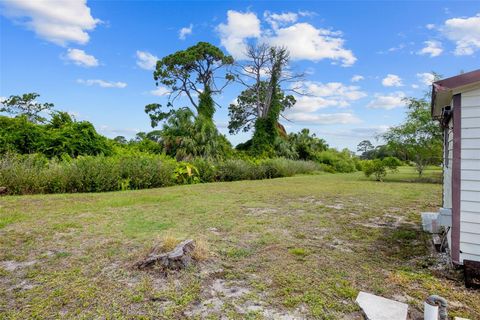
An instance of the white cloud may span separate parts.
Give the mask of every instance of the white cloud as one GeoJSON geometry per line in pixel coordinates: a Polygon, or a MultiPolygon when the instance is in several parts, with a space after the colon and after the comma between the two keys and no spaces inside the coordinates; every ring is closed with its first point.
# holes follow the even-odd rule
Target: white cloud
{"type": "Polygon", "coordinates": [[[406,97],[404,93],[400,91],[394,93],[385,95],[379,94],[375,94],[374,99],[367,106],[368,108],[377,109],[382,109],[389,110],[405,106],[405,102],[403,101],[406,97]]]}
{"type": "Polygon", "coordinates": [[[141,68],[147,70],[154,70],[156,66],[156,63],[158,59],[159,58],[149,52],[143,51],[136,51],[137,62],[135,63],[141,68]]]}
{"type": "Polygon", "coordinates": [[[343,137],[353,138],[361,140],[366,138],[369,139],[373,139],[377,140],[378,136],[384,133],[389,129],[389,125],[377,125],[379,126],[361,127],[357,127],[332,131],[327,131],[323,130],[317,134],[324,136],[325,135],[343,137]]]}
{"type": "Polygon", "coordinates": [[[480,13],[475,16],[464,18],[454,18],[446,20],[443,27],[441,29],[442,33],[450,40],[455,42],[456,46],[454,54],[459,56],[466,55],[472,55],[476,51],[480,49],[480,13]]]}
{"type": "Polygon", "coordinates": [[[293,112],[314,112],[320,109],[330,107],[348,107],[352,101],[358,100],[367,96],[365,92],[361,91],[359,86],[347,86],[338,82],[323,83],[306,81],[293,84],[292,86],[297,92],[301,92],[303,94],[295,96],[297,101],[293,108],[293,112]]]}
{"type": "Polygon", "coordinates": [[[221,43],[232,56],[237,59],[244,59],[246,46],[248,39],[256,39],[261,42],[276,46],[284,46],[289,50],[291,58],[295,60],[306,60],[319,61],[325,59],[329,59],[342,64],[342,66],[350,66],[354,64],[357,59],[350,50],[344,48],[344,41],[341,32],[326,29],[316,28],[309,23],[297,22],[299,14],[293,13],[286,13],[278,14],[267,12],[263,15],[265,19],[273,28],[262,30],[260,21],[255,13],[245,13],[229,10],[227,13],[227,24],[221,23],[217,28],[221,39],[221,43]]]}
{"type": "Polygon", "coordinates": [[[190,23],[189,27],[184,27],[179,30],[179,39],[184,40],[186,39],[186,36],[192,34],[193,29],[193,25],[191,24],[190,23]]]}
{"type": "Polygon", "coordinates": [[[294,106],[294,110],[298,111],[307,112],[314,112],[320,109],[331,107],[346,107],[349,105],[346,101],[321,97],[309,96],[295,96],[296,102],[294,106]]]}
{"type": "Polygon", "coordinates": [[[271,28],[277,29],[279,26],[287,24],[296,22],[298,18],[298,14],[296,13],[290,12],[278,14],[276,13],[270,13],[269,11],[265,11],[264,14],[264,19],[273,27],[271,28]]]}
{"type": "Polygon", "coordinates": [[[435,80],[435,75],[431,73],[418,73],[416,74],[417,78],[421,81],[421,83],[427,86],[431,86],[432,84],[435,80]]]}
{"type": "Polygon", "coordinates": [[[66,59],[71,61],[77,65],[85,67],[95,67],[99,65],[99,61],[92,55],[87,54],[84,50],[76,49],[68,49],[65,58],[66,59]]]}
{"type": "Polygon", "coordinates": [[[331,82],[323,84],[324,83],[310,81],[306,81],[300,84],[305,88],[305,92],[308,94],[321,97],[331,97],[340,98],[344,100],[357,100],[366,96],[366,92],[360,91],[360,87],[356,86],[348,86],[343,84],[339,82],[331,82]]]}
{"type": "Polygon", "coordinates": [[[263,41],[275,46],[284,46],[289,50],[291,59],[319,61],[325,59],[330,59],[334,61],[339,61],[344,66],[350,66],[354,64],[357,59],[350,50],[344,48],[344,40],[341,36],[341,33],[325,29],[318,29],[308,23],[297,23],[291,26],[275,29],[273,35],[265,37],[263,41]]]}
{"type": "Polygon", "coordinates": [[[425,47],[421,49],[418,53],[420,55],[430,55],[430,57],[435,57],[440,55],[443,51],[442,45],[441,42],[433,40],[424,41],[425,47]]]}
{"type": "Polygon", "coordinates": [[[351,78],[351,82],[358,82],[365,79],[362,75],[355,75],[351,78]]]}
{"type": "Polygon", "coordinates": [[[343,113],[321,114],[294,113],[288,114],[288,119],[292,121],[305,123],[312,124],[324,125],[343,124],[351,124],[360,123],[361,120],[351,113],[343,113]]]}
{"type": "Polygon", "coordinates": [[[398,46],[389,48],[388,51],[388,52],[392,52],[399,51],[405,48],[406,46],[406,44],[402,43],[401,42],[398,46]]]}
{"type": "Polygon", "coordinates": [[[4,15],[34,31],[40,37],[46,40],[63,46],[70,42],[81,44],[86,44],[89,40],[89,36],[88,32],[93,30],[101,21],[93,17],[85,0],[71,0],[67,1],[49,0],[36,1],[32,0],[17,0],[13,1],[3,1],[4,15]]]}
{"type": "Polygon", "coordinates": [[[361,121],[351,113],[347,112],[339,113],[316,113],[318,110],[330,107],[342,108],[347,107],[354,101],[358,100],[367,96],[365,92],[361,91],[358,86],[350,86],[337,82],[323,83],[307,81],[295,83],[291,86],[295,88],[295,91],[303,93],[302,95],[295,95],[297,101],[293,108],[287,113],[286,117],[293,121],[315,124],[342,124],[357,123],[361,121]]]}
{"type": "Polygon", "coordinates": [[[313,11],[309,11],[305,10],[303,11],[298,11],[298,15],[302,17],[313,17],[317,15],[317,13],[313,11]]]}
{"type": "Polygon", "coordinates": [[[245,13],[229,10],[227,13],[227,24],[221,23],[217,28],[221,39],[221,43],[232,56],[237,59],[241,59],[245,58],[246,46],[246,40],[249,38],[258,38],[261,34],[260,21],[256,15],[256,14],[249,12],[245,13]]]}
{"type": "Polygon", "coordinates": [[[435,29],[435,25],[433,24],[427,24],[425,27],[426,29],[431,30],[435,29]]]}
{"type": "Polygon", "coordinates": [[[95,86],[93,85],[99,86],[103,88],[125,88],[128,84],[124,82],[118,82],[108,81],[97,79],[91,79],[85,80],[81,79],[77,79],[77,83],[83,84],[89,86],[95,86]]]}
{"type": "Polygon", "coordinates": [[[168,88],[161,86],[159,86],[155,89],[150,91],[150,95],[151,94],[155,96],[166,96],[170,94],[171,93],[168,88]]]}
{"type": "Polygon", "coordinates": [[[133,137],[142,130],[135,128],[123,128],[119,129],[117,128],[113,128],[107,125],[100,125],[98,129],[99,132],[107,136],[112,138],[118,136],[124,136],[128,138],[133,137]]]}
{"type": "Polygon", "coordinates": [[[414,89],[418,89],[419,87],[420,86],[416,84],[412,84],[411,87],[414,89]]]}
{"type": "Polygon", "coordinates": [[[390,127],[391,126],[385,125],[377,125],[379,126],[366,127],[362,127],[352,128],[351,131],[354,136],[370,137],[374,137],[384,133],[387,132],[390,127]]]}
{"type": "Polygon", "coordinates": [[[402,79],[397,75],[392,74],[388,74],[382,81],[382,85],[388,87],[398,87],[403,86],[402,81],[402,79]]]}
{"type": "Polygon", "coordinates": [[[400,43],[399,45],[392,47],[391,47],[386,50],[382,50],[377,52],[377,54],[388,54],[394,52],[399,52],[406,48],[408,44],[409,45],[413,44],[411,43],[400,43]]]}

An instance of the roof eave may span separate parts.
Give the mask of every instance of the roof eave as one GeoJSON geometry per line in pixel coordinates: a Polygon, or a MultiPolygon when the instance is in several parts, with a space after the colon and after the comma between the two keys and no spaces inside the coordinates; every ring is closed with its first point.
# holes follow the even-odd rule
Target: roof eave
{"type": "Polygon", "coordinates": [[[448,88],[443,87],[436,83],[432,84],[432,95],[431,110],[431,114],[434,119],[440,119],[442,115],[442,109],[447,106],[451,105],[452,94],[452,90],[448,88]]]}
{"type": "Polygon", "coordinates": [[[432,86],[432,90],[431,113],[433,118],[440,118],[442,115],[442,109],[447,106],[451,105],[451,100],[453,95],[472,89],[480,86],[480,69],[465,73],[452,77],[434,82],[432,86]]]}

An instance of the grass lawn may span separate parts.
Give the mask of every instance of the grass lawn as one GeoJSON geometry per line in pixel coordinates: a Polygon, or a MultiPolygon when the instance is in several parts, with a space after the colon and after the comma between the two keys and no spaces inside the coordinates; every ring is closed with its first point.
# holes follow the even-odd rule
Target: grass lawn
{"type": "MultiPolygon", "coordinates": [[[[412,168],[402,168],[399,173],[390,176],[382,183],[366,179],[361,173],[347,174],[320,174],[270,180],[204,184],[115,193],[20,196],[0,197],[0,319],[59,318],[145,319],[152,318],[216,318],[220,315],[241,319],[279,318],[285,316],[331,319],[359,319],[358,309],[354,301],[358,292],[362,290],[409,303],[415,309],[421,310],[423,301],[429,294],[439,294],[450,300],[450,314],[475,319],[480,319],[480,292],[468,291],[454,275],[444,272],[430,252],[429,237],[420,231],[420,212],[436,210],[441,202],[441,184],[404,182],[416,178],[412,168]],[[157,272],[137,270],[131,266],[165,235],[181,239],[190,238],[205,241],[211,253],[210,258],[198,266],[165,277],[157,272]]],[[[427,177],[439,176],[439,170],[427,170],[427,177]]]]}

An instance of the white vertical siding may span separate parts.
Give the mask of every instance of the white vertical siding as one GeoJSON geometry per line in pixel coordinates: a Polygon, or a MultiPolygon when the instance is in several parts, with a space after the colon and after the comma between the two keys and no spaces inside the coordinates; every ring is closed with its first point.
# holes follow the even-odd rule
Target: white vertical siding
{"type": "Polygon", "coordinates": [[[461,93],[461,121],[462,125],[461,132],[462,137],[461,146],[461,193],[460,198],[461,202],[460,227],[460,261],[466,259],[480,261],[480,88],[473,90],[461,93]]]}

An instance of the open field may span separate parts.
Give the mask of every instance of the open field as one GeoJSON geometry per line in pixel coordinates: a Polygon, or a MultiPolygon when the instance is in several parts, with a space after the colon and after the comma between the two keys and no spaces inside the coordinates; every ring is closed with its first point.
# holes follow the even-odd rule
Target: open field
{"type": "MultiPolygon", "coordinates": [[[[204,184],[135,191],[85,194],[21,196],[0,197],[0,318],[12,319],[45,318],[168,319],[185,317],[217,319],[220,314],[239,319],[276,318],[287,316],[328,319],[355,319],[359,317],[358,309],[354,301],[359,289],[406,302],[419,310],[428,294],[440,294],[451,302],[450,314],[476,319],[480,318],[480,292],[468,291],[454,274],[444,272],[430,252],[428,236],[420,230],[420,211],[436,211],[441,199],[441,184],[401,182],[416,178],[411,168],[402,168],[399,173],[388,176],[384,183],[367,180],[361,173],[308,175],[270,180],[204,184]],[[165,235],[181,239],[190,238],[204,241],[209,248],[210,258],[196,267],[165,277],[158,273],[136,270],[131,266],[165,235]]],[[[425,174],[438,177],[438,171],[431,170],[425,174]]]]}

